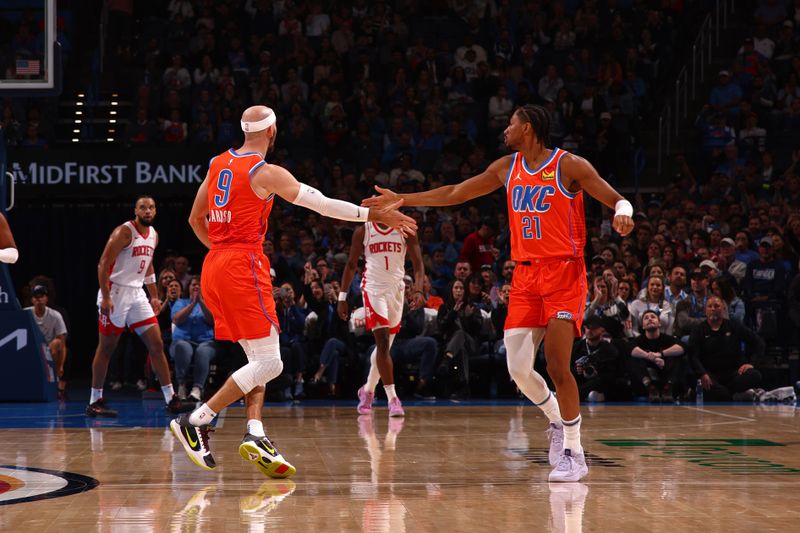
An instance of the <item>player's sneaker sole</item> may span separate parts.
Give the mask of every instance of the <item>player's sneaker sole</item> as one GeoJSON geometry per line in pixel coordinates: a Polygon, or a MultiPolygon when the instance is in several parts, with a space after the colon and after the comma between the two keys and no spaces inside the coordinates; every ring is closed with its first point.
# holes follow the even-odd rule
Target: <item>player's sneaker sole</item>
{"type": "Polygon", "coordinates": [[[204,470],[213,470],[217,467],[215,461],[209,452],[204,455],[202,444],[201,437],[197,429],[186,422],[182,423],[182,420],[186,417],[181,417],[170,422],[170,428],[176,439],[180,442],[191,461],[204,470]]]}
{"type": "Polygon", "coordinates": [[[262,441],[246,440],[240,444],[239,449],[240,456],[245,460],[254,464],[265,476],[278,479],[287,478],[296,473],[296,468],[290,463],[284,459],[273,447],[271,454],[267,448],[270,447],[262,441]]]}

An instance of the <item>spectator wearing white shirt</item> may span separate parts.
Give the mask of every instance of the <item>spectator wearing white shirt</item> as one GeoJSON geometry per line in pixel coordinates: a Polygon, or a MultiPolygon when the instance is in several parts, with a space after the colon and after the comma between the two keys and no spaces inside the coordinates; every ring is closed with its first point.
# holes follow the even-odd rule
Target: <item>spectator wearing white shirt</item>
{"type": "Polygon", "coordinates": [[[47,306],[48,302],[48,289],[43,285],[35,285],[31,292],[31,306],[25,309],[31,312],[43,336],[48,350],[53,359],[58,380],[58,387],[59,399],[63,399],[66,383],[63,378],[64,368],[66,357],[66,341],[67,329],[62,316],[58,311],[47,306]]]}

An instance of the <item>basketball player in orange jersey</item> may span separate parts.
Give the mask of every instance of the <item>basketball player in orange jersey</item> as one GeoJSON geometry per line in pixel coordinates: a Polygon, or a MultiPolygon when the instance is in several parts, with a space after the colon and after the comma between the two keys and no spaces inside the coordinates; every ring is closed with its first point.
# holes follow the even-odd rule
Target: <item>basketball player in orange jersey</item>
{"type": "Polygon", "coordinates": [[[342,320],[347,320],[349,315],[346,295],[354,276],[359,258],[364,254],[365,266],[362,277],[361,286],[365,309],[366,329],[372,331],[376,345],[370,357],[370,370],[366,383],[358,391],[359,402],[357,408],[359,414],[371,414],[375,391],[378,381],[382,379],[387,397],[390,417],[401,417],[405,414],[395,390],[390,348],[396,334],[400,328],[405,298],[404,265],[407,252],[411,259],[415,280],[415,307],[424,307],[423,291],[424,275],[424,265],[419,242],[416,236],[404,237],[399,231],[374,223],[359,226],[353,234],[348,261],[343,272],[341,288],[345,290],[339,293],[338,312],[342,320]]]}
{"type": "Polygon", "coordinates": [[[7,221],[3,213],[0,213],[0,263],[5,263],[12,264],[16,262],[19,256],[13,236],[7,221]]]}
{"type": "Polygon", "coordinates": [[[103,388],[110,359],[126,327],[138,334],[148,350],[153,368],[161,385],[168,412],[175,414],[193,409],[190,405],[182,403],[174,392],[157,318],[161,305],[157,292],[155,271],[152,262],[154,251],[158,243],[158,235],[152,225],[156,212],[156,203],[150,196],[140,196],[135,203],[135,219],[118,226],[110,235],[98,265],[99,290],[97,295],[99,340],[92,366],[92,380],[90,400],[85,412],[88,417],[116,417],[118,412],[107,407],[103,397],[103,388]],[[145,284],[150,297],[149,301],[142,289],[145,284]]]}
{"type": "Polygon", "coordinates": [[[240,456],[254,463],[266,476],[279,478],[291,476],[296,470],[275,448],[265,434],[261,418],[265,384],[279,375],[283,368],[279,347],[278,324],[272,292],[269,261],[262,251],[262,245],[275,195],[329,217],[356,222],[378,221],[406,233],[413,233],[416,228],[414,220],[397,211],[402,201],[370,210],[347,202],[326,198],[321,192],[297,181],[291,173],[279,166],[267,164],[264,159],[277,136],[276,115],[266,106],[253,106],[244,111],[240,123],[246,140],[241,148],[224,152],[211,160],[208,173],[196,196],[189,221],[199,240],[210,249],[205,259],[201,278],[202,290],[207,305],[215,319],[215,338],[240,342],[249,362],[233,374],[214,396],[188,416],[180,416],[169,425],[192,461],[202,468],[211,470],[217,467],[208,445],[209,424],[224,407],[246,395],[247,432],[239,448],[240,456]]]}
{"type": "Polygon", "coordinates": [[[587,160],[557,148],[548,148],[550,119],[546,110],[540,106],[525,105],[514,112],[504,133],[506,145],[516,152],[492,162],[484,172],[461,183],[418,193],[400,195],[376,186],[381,195],[363,201],[363,205],[372,207],[393,204],[402,199],[406,206],[439,206],[456,205],[505,187],[507,199],[511,237],[511,259],[516,261],[504,334],[509,372],[522,392],[546,414],[550,421],[550,461],[555,467],[549,476],[549,481],[577,481],[588,473],[580,438],[580,417],[578,389],[570,370],[570,356],[574,337],[580,336],[582,315],[586,300],[586,275],[583,257],[586,235],[583,202],[583,191],[615,210],[613,228],[624,237],[633,230],[632,205],[602,179],[587,160]],[[556,386],[557,402],[540,375],[533,370],[536,349],[544,337],[548,373],[556,386]]]}

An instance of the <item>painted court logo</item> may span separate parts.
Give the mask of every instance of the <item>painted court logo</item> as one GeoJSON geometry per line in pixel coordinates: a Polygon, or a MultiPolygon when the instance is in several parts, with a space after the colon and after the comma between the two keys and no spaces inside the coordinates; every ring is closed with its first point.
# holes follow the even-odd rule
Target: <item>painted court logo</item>
{"type": "Polygon", "coordinates": [[[66,496],[90,490],[98,486],[99,482],[93,478],[73,473],[26,467],[5,465],[0,467],[0,506],[66,496]]]}
{"type": "Polygon", "coordinates": [[[612,447],[637,449],[642,458],[659,458],[682,459],[699,466],[735,475],[800,475],[800,469],[788,466],[768,460],[746,455],[742,450],[755,450],[765,447],[782,447],[784,444],[762,439],[707,438],[703,439],[599,439],[600,443],[612,447]]]}

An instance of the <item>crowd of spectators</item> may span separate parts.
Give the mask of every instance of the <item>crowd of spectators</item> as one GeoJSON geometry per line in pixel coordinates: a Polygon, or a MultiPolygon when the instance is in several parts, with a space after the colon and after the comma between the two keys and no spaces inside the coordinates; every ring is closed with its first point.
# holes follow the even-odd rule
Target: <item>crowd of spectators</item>
{"type": "MultiPolygon", "coordinates": [[[[171,0],[163,23],[136,12],[115,14],[121,29],[140,19],[136,31],[120,31],[111,54],[119,59],[116,75],[135,91],[130,143],[209,145],[224,149],[236,141],[238,113],[249,103],[268,104],[279,113],[278,146],[268,159],[288,167],[301,180],[339,198],[359,202],[379,183],[407,193],[461,180],[476,173],[502,150],[500,133],[513,107],[528,102],[544,104],[552,113],[554,144],[589,158],[606,177],[612,174],[670,56],[670,45],[685,14],[678,8],[648,10],[640,3],[617,7],[615,2],[501,3],[486,1],[439,3],[354,1],[349,3],[171,0]],[[424,22],[436,21],[435,33],[424,22]]],[[[583,398],[680,398],[699,381],[711,397],[728,398],[758,388],[763,380],[755,367],[768,348],[784,355],[797,344],[800,327],[800,179],[796,173],[800,159],[800,102],[797,4],[767,0],[754,11],[752,29],[728,69],[723,70],[697,123],[700,150],[676,157],[679,172],[660,194],[634,198],[636,232],[623,240],[611,232],[609,211],[587,201],[589,295],[584,317],[586,336],[576,341],[574,366],[583,398]]],[[[408,392],[419,397],[515,394],[505,366],[502,333],[509,284],[513,274],[504,197],[496,194],[457,208],[408,210],[417,221],[426,270],[427,309],[404,312],[403,327],[392,351],[408,392]]],[[[357,317],[342,322],[335,311],[337,291],[347,290],[352,308],[359,308],[358,276],[351,287],[338,287],[353,227],[277,201],[264,248],[274,270],[274,295],[278,305],[285,372],[277,390],[283,399],[350,394],[361,381],[371,343],[357,317]]],[[[193,272],[186,258],[171,257],[167,265],[185,290],[193,272]]],[[[170,281],[165,284],[165,299],[177,298],[170,281]]]]}

